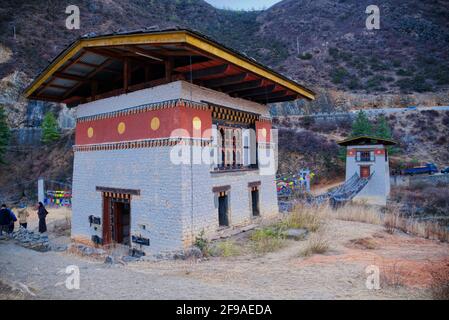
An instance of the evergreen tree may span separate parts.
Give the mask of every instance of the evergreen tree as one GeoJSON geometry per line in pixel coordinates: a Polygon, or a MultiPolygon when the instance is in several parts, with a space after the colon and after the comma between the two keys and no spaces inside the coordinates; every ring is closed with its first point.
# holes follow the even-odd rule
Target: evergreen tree
{"type": "Polygon", "coordinates": [[[6,115],[3,106],[0,106],[0,163],[4,163],[4,159],[3,158],[6,151],[6,147],[8,146],[9,142],[10,134],[10,130],[7,123],[6,119],[6,115]]]}
{"type": "MultiPolygon", "coordinates": [[[[375,130],[375,136],[379,138],[390,139],[391,141],[392,137],[392,132],[384,115],[380,115],[377,119],[377,124],[375,130]]],[[[389,154],[393,154],[399,151],[398,150],[398,149],[392,146],[388,146],[387,149],[389,154]]]]}
{"type": "Polygon", "coordinates": [[[47,112],[44,117],[42,124],[42,141],[46,144],[59,140],[60,134],[58,130],[58,124],[52,112],[47,112]]]}
{"type": "Polygon", "coordinates": [[[368,117],[364,111],[360,110],[357,114],[356,118],[352,126],[352,130],[351,137],[371,135],[373,134],[373,130],[372,125],[368,117]]]}
{"type": "MultiPolygon", "coordinates": [[[[351,138],[359,136],[369,136],[373,135],[373,128],[371,123],[368,117],[364,111],[360,110],[357,114],[355,120],[353,121],[351,134],[350,135],[351,138]]],[[[338,158],[343,161],[345,161],[347,148],[345,147],[341,147],[339,151],[338,158]]]]}
{"type": "Polygon", "coordinates": [[[387,139],[391,139],[392,137],[391,129],[390,128],[384,115],[380,115],[377,119],[377,123],[375,132],[375,136],[381,138],[387,139]]]}

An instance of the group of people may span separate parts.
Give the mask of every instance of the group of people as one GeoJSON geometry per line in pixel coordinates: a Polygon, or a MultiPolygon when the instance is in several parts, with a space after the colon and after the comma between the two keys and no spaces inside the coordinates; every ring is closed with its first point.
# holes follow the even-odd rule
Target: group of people
{"type": "MultiPolygon", "coordinates": [[[[8,208],[6,204],[2,204],[0,210],[0,237],[4,233],[10,235],[13,233],[15,226],[15,222],[19,221],[20,227],[27,229],[28,225],[28,218],[30,214],[26,206],[22,204],[19,207],[17,211],[17,218],[12,209],[8,208]]],[[[38,229],[41,234],[47,231],[46,220],[46,216],[49,214],[42,202],[39,202],[37,209],[37,213],[39,220],[39,227],[38,229]]]]}

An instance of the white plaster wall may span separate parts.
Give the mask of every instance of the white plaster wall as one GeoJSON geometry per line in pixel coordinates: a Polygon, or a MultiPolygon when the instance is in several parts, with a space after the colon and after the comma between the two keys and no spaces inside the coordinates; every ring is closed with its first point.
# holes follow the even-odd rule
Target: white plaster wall
{"type": "Polygon", "coordinates": [[[145,104],[154,103],[181,98],[198,102],[205,100],[217,104],[236,109],[260,114],[269,118],[269,111],[267,106],[250,101],[242,99],[230,97],[229,95],[183,81],[176,81],[170,83],[117,96],[103,99],[80,105],[77,107],[76,114],[77,118],[116,111],[145,104]]]}
{"type": "Polygon", "coordinates": [[[171,83],[158,86],[151,88],[136,91],[108,98],[103,99],[80,105],[77,108],[76,114],[77,118],[82,117],[89,116],[126,109],[127,108],[139,106],[145,104],[154,103],[181,98],[181,81],[171,83]]]}
{"type": "Polygon", "coordinates": [[[136,189],[141,191],[141,196],[132,196],[131,205],[131,234],[150,238],[151,244],[150,248],[142,247],[146,251],[156,252],[167,251],[182,247],[181,238],[182,227],[179,215],[182,203],[179,182],[181,167],[170,163],[169,158],[170,147],[148,148],[108,151],[76,152],[74,162],[72,236],[75,237],[83,236],[89,239],[95,234],[102,237],[101,227],[96,233],[89,225],[88,220],[89,215],[102,216],[102,193],[96,191],[96,186],[126,189],[136,189]],[[138,226],[142,224],[146,224],[146,231],[138,226]]]}
{"type": "MultiPolygon", "coordinates": [[[[371,173],[375,173],[368,183],[353,200],[356,201],[362,201],[373,204],[384,205],[386,204],[386,198],[388,194],[389,176],[389,171],[385,171],[388,167],[388,163],[386,164],[384,155],[375,155],[375,162],[357,162],[355,157],[347,157],[346,166],[346,180],[350,179],[355,173],[360,174],[360,165],[370,165],[371,173]]],[[[383,149],[384,145],[374,145],[372,146],[366,146],[348,147],[348,149],[355,149],[359,150],[364,149],[383,149]]]]}
{"type": "Polygon", "coordinates": [[[180,81],[181,85],[182,94],[182,98],[198,102],[205,101],[220,105],[239,110],[260,114],[266,117],[270,117],[269,111],[267,106],[258,103],[243,99],[238,98],[234,98],[224,93],[220,92],[207,88],[198,86],[184,81],[180,81]]]}

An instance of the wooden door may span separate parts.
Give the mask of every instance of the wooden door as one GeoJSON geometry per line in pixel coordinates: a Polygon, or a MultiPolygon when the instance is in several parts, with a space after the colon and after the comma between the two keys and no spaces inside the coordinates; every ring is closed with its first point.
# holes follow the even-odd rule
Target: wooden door
{"type": "Polygon", "coordinates": [[[366,179],[370,177],[370,166],[360,166],[360,177],[366,179]]]}
{"type": "Polygon", "coordinates": [[[255,189],[251,191],[252,205],[252,212],[253,216],[258,216],[260,215],[259,206],[259,190],[257,189],[255,189]]]}
{"type": "Polygon", "coordinates": [[[218,209],[219,221],[219,225],[220,227],[229,226],[228,213],[228,196],[226,195],[222,195],[220,196],[219,197],[219,204],[218,209]]]}
{"type": "Polygon", "coordinates": [[[104,246],[112,243],[112,236],[111,215],[111,198],[109,197],[103,196],[103,221],[102,226],[103,242],[104,246]]]}

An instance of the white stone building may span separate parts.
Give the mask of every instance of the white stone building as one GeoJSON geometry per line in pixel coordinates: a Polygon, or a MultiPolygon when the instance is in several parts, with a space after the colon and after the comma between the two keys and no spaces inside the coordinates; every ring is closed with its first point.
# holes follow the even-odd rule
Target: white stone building
{"type": "Polygon", "coordinates": [[[314,99],[314,94],[309,90],[258,63],[199,34],[188,30],[166,30],[154,32],[143,32],[82,38],[65,50],[27,89],[26,94],[31,99],[65,102],[71,107],[76,106],[76,138],[74,150],[72,238],[76,241],[100,245],[121,244],[146,253],[171,252],[187,248],[204,229],[206,236],[213,236],[231,228],[238,228],[251,224],[254,220],[275,216],[278,212],[275,181],[276,165],[275,160],[276,144],[266,103],[293,100],[299,98],[314,99]]]}
{"type": "Polygon", "coordinates": [[[353,201],[365,203],[385,206],[388,197],[390,193],[390,184],[389,161],[387,146],[395,145],[395,142],[387,139],[365,136],[360,136],[339,142],[339,145],[347,147],[346,166],[346,181],[350,180],[356,173],[361,178],[369,180],[363,189],[354,197],[353,201]]]}

